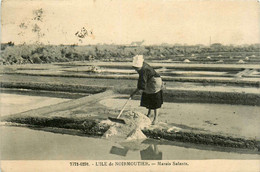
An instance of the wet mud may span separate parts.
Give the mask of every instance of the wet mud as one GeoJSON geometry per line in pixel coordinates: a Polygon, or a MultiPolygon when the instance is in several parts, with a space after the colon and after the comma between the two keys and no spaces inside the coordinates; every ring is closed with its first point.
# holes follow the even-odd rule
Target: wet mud
{"type": "Polygon", "coordinates": [[[177,141],[184,142],[200,144],[211,145],[227,147],[240,148],[253,149],[259,151],[260,151],[260,142],[256,140],[249,140],[240,138],[236,138],[228,136],[209,134],[199,132],[201,133],[196,133],[192,131],[183,131],[173,132],[175,131],[170,132],[164,129],[162,130],[158,130],[144,129],[143,132],[147,137],[160,140],[161,139],[173,141],[177,141]]]}

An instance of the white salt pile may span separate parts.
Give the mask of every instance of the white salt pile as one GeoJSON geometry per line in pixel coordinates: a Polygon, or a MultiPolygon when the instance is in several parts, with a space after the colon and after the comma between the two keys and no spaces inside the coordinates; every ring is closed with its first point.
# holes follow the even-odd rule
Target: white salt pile
{"type": "Polygon", "coordinates": [[[189,63],[191,61],[188,59],[186,59],[182,62],[189,63]]]}
{"type": "Polygon", "coordinates": [[[108,138],[109,137],[117,135],[118,133],[117,127],[114,127],[114,125],[110,127],[109,130],[108,129],[104,135],[104,137],[108,138]]]}
{"type": "Polygon", "coordinates": [[[134,140],[128,141],[130,140],[125,140],[125,141],[118,143],[125,148],[125,149],[133,151],[138,151],[147,149],[149,146],[149,144],[143,144],[143,140],[134,140]]]}
{"type": "MultiPolygon", "coordinates": [[[[103,137],[108,138],[112,137],[112,136],[125,138],[128,140],[145,139],[146,137],[141,131],[142,129],[151,125],[151,122],[149,118],[143,114],[139,112],[127,111],[128,112],[124,112],[120,118],[125,120],[126,124],[117,123],[113,123],[108,130],[104,133],[103,137]]],[[[101,122],[105,122],[107,121],[103,121],[101,122]]]]}
{"type": "Polygon", "coordinates": [[[138,140],[142,139],[146,139],[147,138],[143,133],[140,128],[136,128],[138,129],[133,129],[127,136],[126,140],[134,140],[138,139],[138,140]]]}
{"type": "Polygon", "coordinates": [[[163,122],[160,122],[156,125],[151,125],[149,128],[149,129],[154,130],[154,129],[161,130],[167,130],[167,132],[174,132],[176,133],[182,130],[181,128],[171,125],[168,124],[163,122]]]}
{"type": "Polygon", "coordinates": [[[246,63],[242,60],[240,60],[236,63],[246,63]]]}
{"type": "Polygon", "coordinates": [[[218,63],[223,63],[224,61],[223,60],[219,60],[219,61],[216,62],[218,63]]]}

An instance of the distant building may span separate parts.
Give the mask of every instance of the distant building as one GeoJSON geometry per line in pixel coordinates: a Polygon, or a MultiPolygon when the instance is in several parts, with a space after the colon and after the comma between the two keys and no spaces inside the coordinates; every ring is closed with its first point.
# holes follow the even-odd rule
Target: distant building
{"type": "Polygon", "coordinates": [[[131,42],[130,46],[140,46],[146,41],[143,40],[141,41],[139,41],[131,42]]]}

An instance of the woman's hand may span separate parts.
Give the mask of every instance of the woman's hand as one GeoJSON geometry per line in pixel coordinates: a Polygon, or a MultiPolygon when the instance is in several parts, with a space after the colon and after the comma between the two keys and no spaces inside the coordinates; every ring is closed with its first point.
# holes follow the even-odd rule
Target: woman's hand
{"type": "Polygon", "coordinates": [[[139,93],[139,89],[136,89],[135,91],[130,94],[131,99],[138,91],[139,93]]]}

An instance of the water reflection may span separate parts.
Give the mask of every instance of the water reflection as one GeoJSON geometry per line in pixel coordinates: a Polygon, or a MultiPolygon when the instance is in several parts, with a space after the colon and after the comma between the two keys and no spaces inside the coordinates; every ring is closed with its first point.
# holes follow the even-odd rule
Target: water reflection
{"type": "Polygon", "coordinates": [[[137,156],[142,160],[156,160],[169,159],[169,157],[172,159],[204,159],[221,158],[223,155],[225,158],[230,157],[234,158],[238,158],[244,159],[241,157],[245,156],[246,157],[251,155],[259,158],[259,153],[257,150],[243,149],[227,147],[223,147],[208,145],[203,145],[197,144],[187,143],[172,141],[160,140],[146,139],[141,141],[141,140],[122,142],[112,146],[110,150],[110,154],[119,155],[117,156],[126,157],[127,160],[133,155],[133,151],[136,157],[137,156]],[[164,158],[161,156],[164,155],[164,158]]]}
{"type": "Polygon", "coordinates": [[[125,157],[127,155],[128,151],[140,151],[140,155],[142,160],[162,160],[162,152],[158,149],[158,145],[157,144],[145,145],[143,144],[141,148],[139,144],[139,147],[133,146],[137,143],[131,142],[127,142],[129,143],[124,143],[122,144],[126,146],[120,147],[116,146],[112,146],[109,153],[112,154],[118,155],[119,156],[123,156],[125,157]],[[134,145],[132,145],[133,143],[134,145]]]}
{"type": "Polygon", "coordinates": [[[43,132],[47,130],[40,131],[39,128],[32,130],[27,128],[17,127],[7,127],[1,126],[0,131],[1,145],[0,143],[1,160],[69,160],[71,159],[80,160],[84,159],[89,160],[130,160],[151,159],[158,160],[162,159],[167,160],[184,160],[219,159],[232,159],[247,160],[249,159],[260,160],[260,153],[255,150],[251,150],[245,149],[240,151],[232,152],[232,148],[220,148],[204,145],[194,145],[186,143],[181,143],[170,141],[147,139],[142,141],[122,142],[122,140],[111,141],[104,139],[89,137],[83,137],[71,135],[54,133],[48,132],[43,132]]]}
{"type": "Polygon", "coordinates": [[[125,148],[115,147],[117,146],[112,146],[110,150],[110,154],[113,154],[121,156],[126,156],[128,151],[129,150],[125,148]]]}
{"type": "Polygon", "coordinates": [[[158,149],[158,146],[155,144],[151,145],[149,145],[149,147],[147,149],[140,151],[141,159],[144,160],[162,160],[162,151],[161,153],[158,149]]]}

